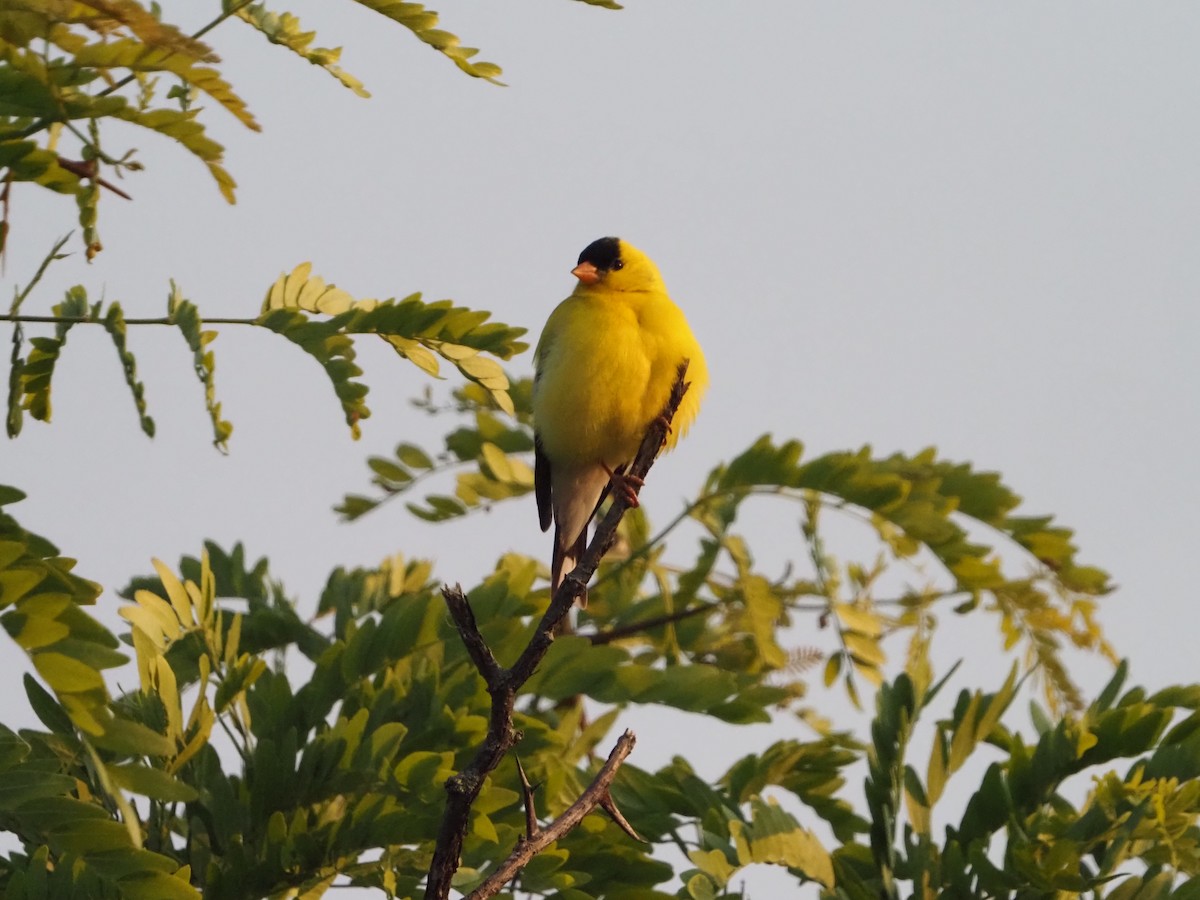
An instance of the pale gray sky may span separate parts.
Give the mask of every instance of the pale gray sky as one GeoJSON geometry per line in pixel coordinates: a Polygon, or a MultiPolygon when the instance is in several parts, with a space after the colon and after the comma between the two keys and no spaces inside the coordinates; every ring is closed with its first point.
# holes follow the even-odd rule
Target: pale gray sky
{"type": "MultiPolygon", "coordinates": [[[[1076,531],[1085,561],[1108,568],[1122,588],[1104,601],[1103,621],[1138,681],[1152,687],[1197,678],[1192,658],[1197,619],[1188,567],[1197,546],[1200,338],[1200,59],[1195,52],[1200,10],[1195,4],[721,3],[634,0],[619,14],[566,1],[438,4],[444,26],[505,68],[506,89],[469,79],[403,31],[348,3],[292,2],[291,7],[375,94],[368,102],[234,22],[213,33],[228,75],[266,128],[252,135],[216,108],[209,112],[240,188],[238,206],[227,208],[201,166],[166,141],[134,135],[149,171],[126,184],[135,202],[106,197],[100,213],[105,252],[89,267],[78,256],[54,268],[25,311],[46,309],[74,282],[124,303],[128,314],[160,314],[171,276],[207,315],[253,315],[273,278],[301,261],[357,296],[444,296],[536,331],[571,286],[570,265],[593,237],[619,233],[653,255],[706,350],[714,382],[693,434],[653,473],[645,504],[663,522],[709,470],[766,431],[803,440],[812,455],[871,442],[881,453],[936,445],[946,456],[1002,472],[1032,513],[1050,512],[1076,531]]],[[[55,378],[55,421],[0,447],[3,478],[31,494],[13,513],[79,560],[79,572],[115,588],[157,556],[172,562],[210,537],[228,545],[239,538],[309,605],[334,565],[372,564],[391,552],[437,556],[441,578],[471,582],[505,549],[549,555],[530,498],[464,524],[428,529],[396,508],[341,526],[329,507],[368,481],[363,459],[404,439],[431,441],[439,433],[406,405],[427,382],[379,348],[363,351],[374,413],[359,444],[349,440],[322,372],[281,338],[226,328],[216,343],[218,391],[235,429],[227,459],[210,448],[200,391],[176,332],[132,334],[159,437],[141,436],[106,335],[75,329],[55,378]]],[[[4,285],[20,282],[75,217],[72,203],[18,189],[4,285]]],[[[675,730],[645,720],[635,762],[652,767],[678,750],[675,730]]],[[[980,625],[942,657],[996,655],[995,628],[980,625]]],[[[781,566],[796,544],[791,534],[758,548],[763,565],[781,566]]],[[[14,697],[4,721],[28,721],[22,697],[14,697]]]]}

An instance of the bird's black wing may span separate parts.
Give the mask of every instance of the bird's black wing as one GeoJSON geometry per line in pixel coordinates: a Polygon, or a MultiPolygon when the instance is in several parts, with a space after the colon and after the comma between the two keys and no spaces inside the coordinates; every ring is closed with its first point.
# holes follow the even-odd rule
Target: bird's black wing
{"type": "Polygon", "coordinates": [[[551,500],[551,473],[550,462],[543,450],[539,435],[535,435],[535,493],[539,516],[541,531],[546,532],[552,523],[553,515],[551,500]]]}

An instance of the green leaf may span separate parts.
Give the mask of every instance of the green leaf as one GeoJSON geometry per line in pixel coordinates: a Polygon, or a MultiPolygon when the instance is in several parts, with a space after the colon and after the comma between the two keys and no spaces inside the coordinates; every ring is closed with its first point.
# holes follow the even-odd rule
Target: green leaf
{"type": "Polygon", "coordinates": [[[195,37],[188,36],[175,26],[163,21],[134,0],[87,0],[82,5],[90,10],[96,18],[118,23],[128,28],[131,33],[147,46],[170,50],[193,59],[212,62],[218,58],[209,47],[195,37]]]}
{"type": "Polygon", "coordinates": [[[180,331],[193,355],[194,370],[204,389],[204,401],[213,429],[213,444],[223,452],[227,452],[227,442],[233,430],[232,424],[221,417],[221,405],[215,398],[215,358],[209,346],[217,337],[217,331],[205,330],[198,311],[195,305],[183,297],[178,287],[172,280],[168,303],[168,312],[170,320],[180,331]]]}
{"type": "Polygon", "coordinates": [[[311,46],[316,33],[303,31],[298,18],[288,12],[276,13],[268,11],[262,2],[236,8],[235,15],[250,24],[272,43],[282,46],[329,73],[343,85],[362,98],[370,97],[369,93],[358,79],[336,65],[341,56],[341,48],[324,48],[311,46]]]}
{"type": "Polygon", "coordinates": [[[715,849],[706,851],[699,849],[694,849],[688,852],[688,858],[704,873],[711,879],[710,883],[720,888],[724,887],[737,870],[737,866],[730,863],[722,851],[715,849]]]}
{"type": "Polygon", "coordinates": [[[68,637],[70,630],[68,626],[51,618],[34,615],[25,615],[11,611],[2,616],[4,624],[10,635],[23,649],[30,650],[40,649],[56,643],[68,637]]]}
{"type": "Polygon", "coordinates": [[[434,464],[432,459],[419,447],[412,444],[402,443],[396,446],[394,453],[399,461],[410,468],[425,469],[432,469],[434,464]]]}
{"type": "Polygon", "coordinates": [[[455,498],[442,495],[430,495],[425,498],[425,506],[420,506],[412,503],[406,504],[406,508],[416,517],[429,522],[440,522],[466,515],[468,507],[455,498]]]}
{"type": "Polygon", "coordinates": [[[195,788],[176,779],[162,770],[135,763],[110,765],[107,767],[110,777],[121,787],[132,792],[157,800],[169,802],[190,802],[196,800],[199,796],[195,788]]]}
{"type": "Polygon", "coordinates": [[[685,885],[687,896],[696,900],[714,900],[718,897],[716,885],[705,873],[697,873],[690,878],[685,885]]]}
{"type": "Polygon", "coordinates": [[[75,730],[71,719],[51,694],[44,689],[30,674],[26,673],[23,677],[23,682],[30,705],[40,721],[53,733],[65,736],[74,736],[75,730]]]}
{"type": "Polygon", "coordinates": [[[340,331],[350,313],[344,313],[329,320],[318,322],[311,321],[304,313],[282,308],[265,312],[256,320],[258,324],[287,338],[307,352],[322,365],[333,386],[341,405],[352,436],[357,440],[361,435],[359,423],[371,415],[364,401],[368,390],[366,384],[353,380],[363,373],[355,363],[355,353],[351,338],[340,331]]]}
{"type": "Polygon", "coordinates": [[[381,501],[358,495],[346,495],[340,504],[334,507],[334,511],[345,521],[352,521],[375,509],[381,501]]]}
{"type": "Polygon", "coordinates": [[[587,639],[576,636],[561,636],[554,641],[538,669],[526,684],[523,690],[557,701],[582,693],[592,696],[605,695],[617,681],[617,669],[627,658],[625,651],[613,646],[593,646],[587,639]]]}
{"type": "Polygon", "coordinates": [[[381,483],[389,483],[395,485],[403,485],[412,481],[413,477],[405,468],[383,457],[370,457],[367,462],[369,467],[379,478],[381,483]]]}
{"type": "Polygon", "coordinates": [[[460,41],[455,35],[435,27],[438,23],[438,14],[418,3],[393,0],[355,0],[360,4],[375,11],[407,28],[420,40],[446,56],[461,70],[471,76],[500,85],[501,68],[493,63],[470,61],[479,52],[473,48],[461,46],[460,41]]]}
{"type": "Polygon", "coordinates": [[[43,572],[35,568],[21,568],[13,566],[0,572],[0,606],[6,606],[14,604],[41,584],[45,577],[43,572]]]}
{"type": "Polygon", "coordinates": [[[773,803],[755,797],[751,802],[752,821],[748,824],[736,819],[729,822],[729,831],[737,850],[739,862],[743,865],[754,863],[773,863],[797,870],[828,888],[835,886],[831,857],[814,835],[802,828],[792,815],[773,803]]]}
{"type": "Polygon", "coordinates": [[[20,374],[21,405],[37,420],[49,422],[51,418],[51,380],[69,332],[75,323],[71,319],[94,320],[94,315],[88,304],[85,289],[80,286],[74,286],[67,291],[64,300],[52,308],[53,314],[61,319],[55,326],[54,338],[36,337],[31,339],[31,349],[20,374]]]}
{"type": "Polygon", "coordinates": [[[769,582],[761,576],[753,575],[742,580],[740,584],[748,618],[755,645],[764,665],[773,669],[783,668],[787,663],[787,655],[777,641],[776,630],[783,616],[783,600],[773,591],[769,582]]]}
{"type": "Polygon", "coordinates": [[[93,739],[96,745],[125,756],[136,757],[144,755],[170,757],[176,751],[173,743],[163,735],[139,723],[121,719],[114,719],[105,723],[104,732],[93,739]]]}
{"type": "Polygon", "coordinates": [[[122,68],[135,72],[162,72],[172,74],[209,95],[249,129],[260,131],[260,127],[244,103],[215,69],[195,64],[195,60],[180,52],[178,47],[162,47],[148,46],[140,41],[131,39],[110,39],[102,42],[87,44],[75,52],[74,65],[104,69],[122,68]]]}
{"type": "MultiPolygon", "coordinates": [[[[58,105],[55,95],[47,84],[29,72],[22,71],[12,66],[0,67],[0,115],[18,118],[52,118],[57,115],[58,105]]],[[[5,165],[12,158],[9,154],[20,153],[20,149],[15,147],[6,152],[5,165]]]]}
{"type": "Polygon", "coordinates": [[[126,382],[133,397],[142,430],[150,437],[154,437],[155,427],[153,419],[146,414],[146,404],[144,400],[144,386],[137,377],[136,360],[128,350],[126,344],[127,333],[123,313],[119,304],[114,302],[109,307],[103,319],[104,328],[111,336],[123,368],[126,382]]]}
{"type": "Polygon", "coordinates": [[[236,183],[222,165],[224,148],[207,136],[204,126],[196,120],[196,111],[179,111],[166,109],[143,110],[130,106],[120,97],[110,97],[105,99],[119,101],[105,111],[95,110],[96,115],[107,114],[174,139],[205,164],[227,202],[234,203],[236,183]]]}
{"type": "Polygon", "coordinates": [[[33,663],[39,674],[56,693],[76,693],[104,688],[103,678],[94,668],[78,660],[60,653],[49,651],[37,652],[33,657],[33,663]]]}
{"type": "Polygon", "coordinates": [[[121,895],[126,900],[200,900],[202,894],[185,880],[160,872],[148,872],[142,874],[132,875],[119,880],[121,895]]]}
{"type": "Polygon", "coordinates": [[[317,276],[312,276],[312,263],[302,262],[290,273],[281,274],[268,291],[262,307],[262,313],[280,309],[289,309],[331,315],[337,315],[353,309],[372,309],[379,305],[374,299],[356,300],[349,294],[317,276]]]}
{"type": "Polygon", "coordinates": [[[406,359],[422,371],[432,377],[439,377],[440,366],[435,355],[419,341],[398,335],[382,335],[383,339],[392,346],[401,357],[406,359]]]}

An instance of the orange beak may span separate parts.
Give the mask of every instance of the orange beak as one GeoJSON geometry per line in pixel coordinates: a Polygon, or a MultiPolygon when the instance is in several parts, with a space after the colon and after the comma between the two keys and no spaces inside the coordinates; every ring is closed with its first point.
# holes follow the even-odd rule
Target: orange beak
{"type": "Polygon", "coordinates": [[[584,262],[576,266],[571,272],[579,281],[585,284],[590,285],[597,283],[600,279],[600,274],[595,265],[590,262],[584,262]]]}

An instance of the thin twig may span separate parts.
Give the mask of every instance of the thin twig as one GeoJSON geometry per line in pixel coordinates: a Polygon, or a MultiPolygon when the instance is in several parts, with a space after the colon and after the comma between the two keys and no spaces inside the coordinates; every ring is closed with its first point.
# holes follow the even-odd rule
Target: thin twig
{"type": "MultiPolygon", "coordinates": [[[[631,752],[636,740],[634,733],[626,729],[594,780],[579,798],[560,816],[530,839],[520,840],[514,850],[486,880],[467,896],[467,900],[485,900],[495,895],[542,849],[561,838],[579,824],[587,814],[601,806],[612,815],[615,806],[611,802],[610,787],[621,764],[631,752]]],[[[624,822],[623,831],[637,835],[624,822]]],[[[625,821],[622,816],[618,825],[625,821]]]]}
{"type": "Polygon", "coordinates": [[[478,629],[474,615],[466,596],[458,584],[454,588],[444,587],[442,593],[461,638],[473,662],[487,684],[489,691],[503,689],[502,681],[506,674],[495,658],[478,629]]]}
{"type": "MultiPolygon", "coordinates": [[[[25,317],[18,314],[21,305],[42,277],[53,262],[65,258],[66,254],[60,252],[74,232],[70,232],[58,240],[40,264],[33,276],[23,289],[16,293],[9,313],[3,316],[4,320],[18,322],[27,321],[31,317],[25,317]]],[[[54,317],[50,317],[53,322],[54,317]]]]}
{"type": "Polygon", "coordinates": [[[133,200],[130,195],[98,175],[98,166],[95,159],[84,161],[68,160],[61,156],[56,159],[60,167],[74,174],[81,179],[91,180],[127,200],[133,200]]]}
{"type": "Polygon", "coordinates": [[[652,628],[674,623],[715,610],[725,604],[708,601],[670,613],[664,614],[589,634],[582,635],[594,646],[604,645],[620,639],[644,632],[652,628]]]}
{"type": "MultiPolygon", "coordinates": [[[[23,323],[62,324],[105,324],[102,319],[85,316],[16,315],[10,314],[0,314],[0,321],[23,323]]],[[[169,317],[129,318],[124,320],[124,325],[175,325],[177,320],[169,317]]],[[[255,318],[214,318],[204,318],[204,324],[245,325],[254,326],[262,324],[255,318]]]]}
{"type": "MultiPolygon", "coordinates": [[[[614,542],[619,522],[630,504],[624,491],[614,491],[611,505],[575,569],[562,581],[524,651],[510,669],[499,667],[479,630],[467,599],[460,588],[443,588],[448,608],[467,650],[485,682],[492,701],[488,732],[481,747],[466,768],[446,781],[447,802],[430,867],[425,896],[427,900],[448,900],[452,878],[459,866],[471,808],[488,777],[519,738],[513,727],[513,710],[517,693],[531,676],[549,649],[559,625],[582,594],[600,561],[614,542]]],[[[671,394],[660,416],[651,422],[638,452],[626,473],[634,484],[645,477],[665,442],[671,423],[689,385],[686,379],[687,363],[681,363],[671,394]]]]}

